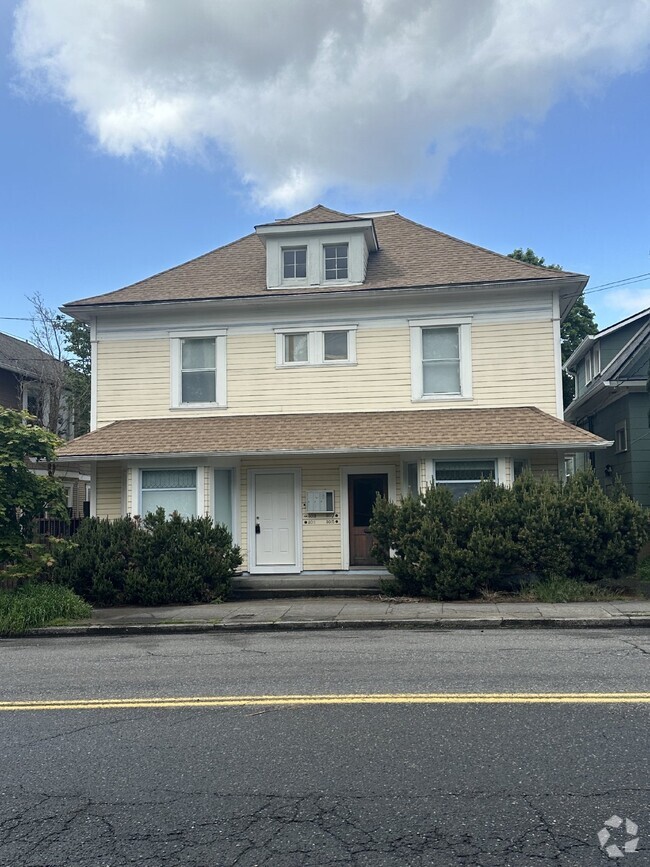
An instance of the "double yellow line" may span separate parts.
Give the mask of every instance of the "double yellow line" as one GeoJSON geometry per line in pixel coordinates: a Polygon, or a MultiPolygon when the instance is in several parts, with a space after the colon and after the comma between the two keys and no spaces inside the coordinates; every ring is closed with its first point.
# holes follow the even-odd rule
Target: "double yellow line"
{"type": "Polygon", "coordinates": [[[0,712],[32,711],[181,708],[216,707],[220,708],[334,705],[449,704],[639,704],[650,703],[650,692],[593,693],[383,693],[259,695],[230,695],[218,696],[119,698],[12,701],[0,701],[0,712]]]}

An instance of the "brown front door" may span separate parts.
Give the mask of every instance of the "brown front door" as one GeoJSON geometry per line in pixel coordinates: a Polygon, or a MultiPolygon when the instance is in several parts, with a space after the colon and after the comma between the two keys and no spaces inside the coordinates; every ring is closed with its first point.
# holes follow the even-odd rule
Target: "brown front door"
{"type": "Polygon", "coordinates": [[[372,558],[370,552],[374,542],[374,538],[368,531],[372,510],[378,493],[386,499],[388,495],[388,474],[355,474],[348,477],[350,556],[350,566],[367,566],[378,565],[376,560],[372,558]]]}

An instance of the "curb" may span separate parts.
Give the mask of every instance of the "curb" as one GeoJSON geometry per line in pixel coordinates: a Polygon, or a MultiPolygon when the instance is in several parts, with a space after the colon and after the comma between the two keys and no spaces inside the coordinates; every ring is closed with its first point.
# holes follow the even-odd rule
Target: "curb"
{"type": "Polygon", "coordinates": [[[510,617],[476,618],[446,618],[383,620],[262,621],[254,623],[215,623],[201,622],[153,624],[91,625],[47,627],[31,630],[16,636],[6,636],[4,640],[11,638],[97,637],[154,634],[176,634],[275,632],[333,630],[414,630],[427,631],[517,629],[581,629],[650,628],[650,615],[621,615],[620,617],[568,618],[514,618],[510,617]]]}

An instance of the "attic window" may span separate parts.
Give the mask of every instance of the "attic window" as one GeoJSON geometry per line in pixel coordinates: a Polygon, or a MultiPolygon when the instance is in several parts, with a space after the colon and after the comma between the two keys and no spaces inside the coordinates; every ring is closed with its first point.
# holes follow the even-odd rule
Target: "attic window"
{"type": "Polygon", "coordinates": [[[341,244],[337,245],[324,245],[325,280],[348,279],[348,244],[341,244]]]}
{"type": "Polygon", "coordinates": [[[302,279],[306,278],[306,273],[307,251],[306,247],[301,247],[297,248],[286,248],[282,250],[283,274],[283,279],[287,280],[294,279],[302,279]]]}

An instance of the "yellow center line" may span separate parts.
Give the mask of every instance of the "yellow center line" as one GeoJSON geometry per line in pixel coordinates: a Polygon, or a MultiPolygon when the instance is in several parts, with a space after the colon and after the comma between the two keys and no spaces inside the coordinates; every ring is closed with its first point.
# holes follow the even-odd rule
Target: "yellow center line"
{"type": "Polygon", "coordinates": [[[650,692],[585,693],[385,693],[254,695],[230,695],[175,697],[108,698],[16,701],[0,701],[0,712],[13,711],[89,710],[108,709],[220,707],[346,705],[370,704],[587,704],[650,703],[650,692]]]}

